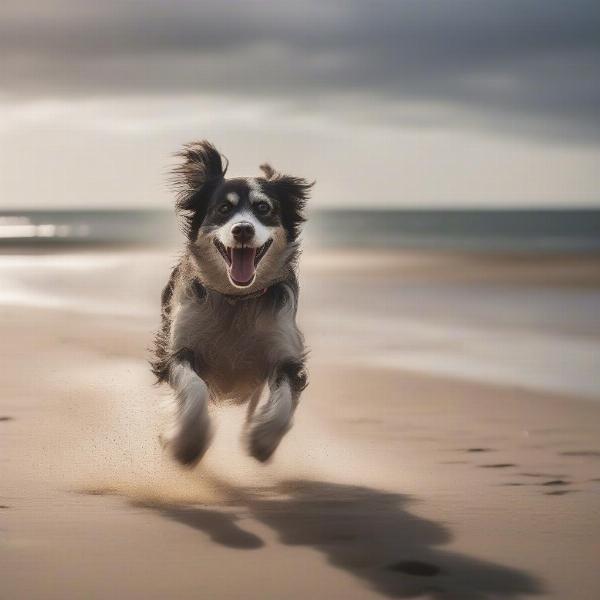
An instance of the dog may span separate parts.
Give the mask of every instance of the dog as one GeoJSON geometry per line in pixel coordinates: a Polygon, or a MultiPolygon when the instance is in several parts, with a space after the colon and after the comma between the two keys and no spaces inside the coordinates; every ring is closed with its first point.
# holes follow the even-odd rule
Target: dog
{"type": "Polygon", "coordinates": [[[278,173],[268,164],[261,165],[263,177],[225,178],[228,162],[210,142],[201,141],[186,145],[177,155],[181,160],[173,174],[177,193],[176,210],[182,222],[187,241],[184,252],[162,293],[161,327],[156,335],[152,369],[159,383],[167,383],[172,389],[172,424],[161,438],[173,457],[183,465],[194,466],[203,456],[211,442],[213,432],[209,415],[209,403],[224,399],[248,404],[245,429],[245,442],[250,455],[263,463],[270,458],[289,429],[301,394],[307,385],[306,352],[303,336],[296,324],[299,288],[296,272],[300,249],[299,235],[305,219],[304,209],[314,182],[278,173]],[[257,410],[265,384],[269,390],[268,400],[257,410]]]}

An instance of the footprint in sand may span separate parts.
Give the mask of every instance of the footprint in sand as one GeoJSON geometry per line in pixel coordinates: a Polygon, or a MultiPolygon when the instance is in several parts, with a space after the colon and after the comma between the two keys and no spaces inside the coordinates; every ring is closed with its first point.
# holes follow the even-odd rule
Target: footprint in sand
{"type": "Polygon", "coordinates": [[[497,468],[495,469],[514,467],[518,465],[511,463],[493,463],[495,464],[490,464],[478,465],[482,468],[497,468]]]}
{"type": "Polygon", "coordinates": [[[576,457],[589,457],[600,458],[600,451],[596,450],[581,450],[577,451],[565,451],[558,453],[563,456],[576,457]]]}
{"type": "Polygon", "coordinates": [[[530,472],[525,472],[523,473],[519,473],[520,476],[529,477],[539,478],[543,478],[560,479],[566,477],[564,474],[557,474],[530,472]]]}
{"type": "Polygon", "coordinates": [[[14,420],[13,419],[13,417],[7,416],[0,416],[0,422],[5,422],[14,420]]]}
{"type": "MultiPolygon", "coordinates": [[[[504,486],[530,486],[555,487],[560,487],[569,485],[573,482],[560,478],[556,478],[540,483],[506,482],[499,485],[504,486]]],[[[567,489],[560,490],[545,491],[543,495],[557,496],[561,496],[578,491],[579,490],[567,489]]],[[[548,474],[528,473],[521,473],[522,476],[535,477],[549,476],[548,474]]],[[[559,475],[554,477],[560,477],[559,475]]]]}
{"type": "Polygon", "coordinates": [[[570,483],[571,482],[561,479],[554,479],[540,484],[540,485],[545,486],[560,486],[569,485],[570,483]]]}

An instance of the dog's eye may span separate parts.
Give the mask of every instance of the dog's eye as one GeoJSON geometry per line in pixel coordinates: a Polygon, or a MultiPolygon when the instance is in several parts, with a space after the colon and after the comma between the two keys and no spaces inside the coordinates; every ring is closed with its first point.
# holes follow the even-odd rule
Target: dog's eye
{"type": "Polygon", "coordinates": [[[265,215],[269,213],[271,209],[271,207],[268,202],[264,201],[260,201],[254,205],[254,208],[256,212],[260,215],[265,215]]]}
{"type": "Polygon", "coordinates": [[[219,206],[217,210],[219,214],[224,215],[226,215],[230,213],[233,207],[230,203],[226,202],[219,206]]]}

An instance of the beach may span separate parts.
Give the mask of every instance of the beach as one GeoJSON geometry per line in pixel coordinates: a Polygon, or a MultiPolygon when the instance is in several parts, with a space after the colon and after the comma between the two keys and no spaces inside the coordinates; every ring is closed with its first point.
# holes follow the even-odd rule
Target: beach
{"type": "Polygon", "coordinates": [[[159,319],[159,295],[178,252],[170,249],[13,250],[0,255],[0,310],[2,381],[0,400],[0,599],[129,598],[426,598],[467,600],[531,597],[590,600],[600,597],[600,316],[600,257],[596,254],[495,254],[398,250],[315,249],[302,255],[300,322],[309,347],[310,384],[302,398],[294,424],[271,463],[261,466],[246,455],[240,440],[244,410],[236,406],[214,407],[217,432],[213,445],[198,468],[184,471],[165,456],[158,441],[166,389],[155,386],[148,366],[149,350],[159,319]]]}

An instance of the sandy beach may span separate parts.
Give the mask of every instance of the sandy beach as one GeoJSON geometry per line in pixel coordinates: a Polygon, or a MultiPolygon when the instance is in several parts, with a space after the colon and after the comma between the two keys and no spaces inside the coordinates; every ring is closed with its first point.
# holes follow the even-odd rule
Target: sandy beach
{"type": "Polygon", "coordinates": [[[172,251],[115,249],[78,252],[13,253],[0,255],[0,312],[2,375],[0,409],[0,599],[319,598],[359,599],[389,597],[469,600],[530,597],[585,600],[600,598],[600,318],[600,258],[596,256],[502,256],[333,250],[303,256],[300,322],[310,346],[310,380],[292,429],[270,465],[260,465],[245,455],[240,439],[244,409],[225,406],[214,409],[218,430],[213,446],[197,470],[184,471],[164,456],[157,440],[162,418],[160,402],[169,391],[155,386],[147,364],[149,346],[159,319],[158,296],[175,255],[172,251]]]}

